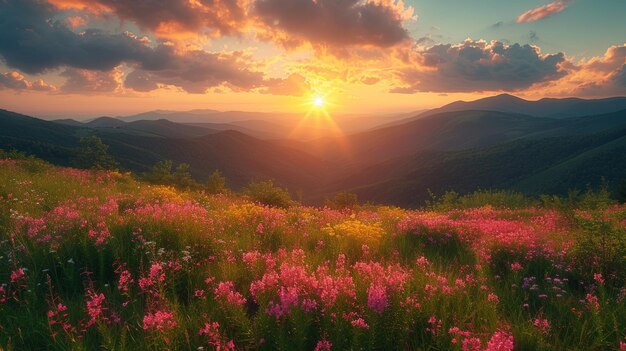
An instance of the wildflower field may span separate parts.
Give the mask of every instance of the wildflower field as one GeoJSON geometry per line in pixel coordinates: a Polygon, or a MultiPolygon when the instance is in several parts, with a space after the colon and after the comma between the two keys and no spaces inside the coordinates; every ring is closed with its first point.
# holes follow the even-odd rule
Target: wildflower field
{"type": "Polygon", "coordinates": [[[142,183],[123,173],[56,168],[39,160],[0,160],[0,350],[472,350],[626,350],[626,206],[614,204],[579,207],[532,205],[521,207],[485,206],[456,209],[405,210],[391,207],[365,206],[342,210],[294,205],[287,208],[274,208],[254,203],[240,195],[213,195],[142,183]]]}

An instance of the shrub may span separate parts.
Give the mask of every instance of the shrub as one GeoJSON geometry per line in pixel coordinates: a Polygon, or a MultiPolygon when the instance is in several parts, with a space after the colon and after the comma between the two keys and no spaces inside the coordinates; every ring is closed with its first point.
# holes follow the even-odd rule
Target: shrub
{"type": "Polygon", "coordinates": [[[181,163],[177,165],[174,171],[172,171],[173,165],[173,160],[164,160],[156,163],[152,168],[150,172],[144,173],[143,178],[148,181],[156,184],[171,185],[185,189],[192,189],[199,188],[199,185],[191,176],[189,164],[181,163]]]}
{"type": "Polygon", "coordinates": [[[108,170],[116,168],[117,164],[113,158],[108,152],[108,146],[102,142],[102,140],[97,136],[93,135],[91,136],[80,138],[80,145],[76,152],[76,156],[74,160],[75,165],[80,168],[84,168],[102,170],[108,170]]]}
{"type": "Polygon", "coordinates": [[[274,185],[273,180],[266,180],[268,181],[251,182],[243,189],[243,193],[249,196],[254,201],[267,205],[277,207],[286,208],[291,206],[293,202],[289,193],[287,190],[274,185]]]}
{"type": "Polygon", "coordinates": [[[509,190],[479,190],[465,195],[461,195],[454,191],[448,191],[438,198],[431,193],[432,200],[427,203],[428,207],[434,210],[443,211],[447,211],[455,209],[465,209],[482,207],[488,205],[498,208],[503,208],[516,209],[526,207],[532,204],[533,200],[521,193],[509,190]]]}
{"type": "Polygon", "coordinates": [[[226,178],[223,176],[219,170],[215,170],[208,178],[207,182],[205,186],[206,191],[211,194],[216,194],[223,193],[227,192],[226,182],[226,178]]]}
{"type": "Polygon", "coordinates": [[[357,194],[352,193],[348,192],[340,192],[336,193],[332,199],[325,199],[325,205],[330,208],[335,209],[345,209],[343,208],[354,209],[359,205],[358,198],[357,194]]]}

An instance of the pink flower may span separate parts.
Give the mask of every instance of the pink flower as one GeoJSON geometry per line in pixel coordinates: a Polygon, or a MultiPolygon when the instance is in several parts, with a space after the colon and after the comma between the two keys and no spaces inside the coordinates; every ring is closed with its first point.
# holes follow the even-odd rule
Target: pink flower
{"type": "Polygon", "coordinates": [[[355,327],[363,329],[369,329],[369,326],[366,321],[362,318],[359,318],[352,321],[351,320],[351,324],[354,328],[355,327]]]}
{"type": "Polygon", "coordinates": [[[490,293],[488,295],[488,301],[494,303],[494,304],[498,304],[499,302],[499,298],[496,294],[490,293]]]}
{"type": "Polygon", "coordinates": [[[86,323],[85,328],[88,328],[94,325],[99,319],[108,320],[104,315],[104,309],[103,304],[105,300],[105,297],[103,293],[97,294],[92,290],[87,291],[87,299],[86,304],[87,312],[90,318],[88,322],[86,323]]]}
{"type": "Polygon", "coordinates": [[[462,351],[481,351],[481,340],[478,338],[467,338],[463,340],[462,345],[462,351]]]}
{"type": "Polygon", "coordinates": [[[523,269],[523,267],[519,262],[515,262],[511,264],[511,270],[514,271],[519,271],[523,269]]]}
{"type": "Polygon", "coordinates": [[[367,291],[368,295],[367,303],[369,308],[380,315],[388,305],[387,295],[386,290],[383,286],[372,283],[367,291]]]}
{"type": "Polygon", "coordinates": [[[215,346],[215,349],[219,351],[226,350],[230,351],[235,350],[235,346],[232,340],[228,341],[224,336],[222,336],[219,330],[219,326],[220,326],[218,322],[205,322],[204,327],[199,330],[199,334],[207,337],[209,345],[215,346]]]}
{"type": "Polygon", "coordinates": [[[323,340],[318,341],[318,342],[314,350],[317,351],[330,351],[331,349],[332,343],[324,338],[323,340]]]}
{"type": "Polygon", "coordinates": [[[205,290],[201,289],[195,289],[194,294],[195,297],[201,299],[206,299],[205,292],[205,290]]]}
{"type": "Polygon", "coordinates": [[[143,323],[143,330],[149,330],[164,331],[175,328],[177,324],[174,318],[174,314],[169,311],[157,311],[154,313],[149,313],[144,316],[143,323]]]}
{"type": "Polygon", "coordinates": [[[603,285],[605,281],[601,273],[594,273],[594,279],[598,284],[603,285]]]}
{"type": "Polygon", "coordinates": [[[11,272],[10,279],[11,283],[16,283],[24,279],[25,277],[25,273],[22,268],[18,268],[18,269],[11,272]]]}
{"type": "Polygon", "coordinates": [[[123,270],[120,274],[120,276],[118,284],[118,289],[124,292],[128,292],[129,290],[129,285],[133,283],[134,281],[132,278],[131,273],[127,270],[123,270]]]}
{"type": "Polygon", "coordinates": [[[485,351],[512,351],[514,348],[514,339],[512,335],[508,333],[501,331],[496,331],[491,338],[488,343],[485,351]]]}
{"type": "Polygon", "coordinates": [[[139,279],[138,283],[142,290],[146,291],[155,285],[156,285],[165,281],[165,274],[161,263],[152,263],[148,277],[146,277],[139,279]]]}
{"type": "Polygon", "coordinates": [[[234,287],[234,284],[231,280],[226,282],[220,282],[217,288],[214,289],[214,293],[218,298],[226,300],[229,304],[236,305],[243,305],[246,301],[242,294],[236,291],[234,287]]]}
{"type": "Polygon", "coordinates": [[[253,267],[255,264],[261,257],[260,253],[257,251],[249,251],[251,252],[247,252],[243,253],[242,258],[244,262],[248,267],[249,268],[253,267]]]}
{"type": "Polygon", "coordinates": [[[592,310],[596,311],[600,309],[600,306],[598,297],[590,293],[586,295],[586,300],[588,308],[592,310]]]}
{"type": "Polygon", "coordinates": [[[550,326],[549,322],[548,320],[541,317],[537,317],[534,321],[534,326],[538,328],[543,334],[547,334],[549,332],[550,326]]]}
{"type": "Polygon", "coordinates": [[[626,351],[626,342],[624,342],[620,341],[619,345],[620,347],[620,351],[626,351]]]}

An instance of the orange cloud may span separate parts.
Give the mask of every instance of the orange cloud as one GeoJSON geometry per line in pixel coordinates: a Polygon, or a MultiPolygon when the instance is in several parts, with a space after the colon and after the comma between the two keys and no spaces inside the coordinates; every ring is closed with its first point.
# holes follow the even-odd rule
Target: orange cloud
{"type": "Polygon", "coordinates": [[[121,19],[133,21],[140,27],[151,31],[156,35],[163,38],[173,39],[194,37],[200,35],[207,35],[212,36],[238,34],[246,27],[247,18],[245,14],[245,8],[248,0],[142,0],[125,1],[111,0],[47,0],[53,5],[62,10],[71,9],[85,11],[98,15],[113,13],[121,19]]]}
{"type": "Polygon", "coordinates": [[[602,97],[620,95],[626,94],[626,43],[622,45],[612,46],[608,48],[604,55],[596,57],[576,63],[570,62],[570,74],[557,81],[536,87],[535,93],[559,96],[575,96],[602,97]]]}
{"type": "Polygon", "coordinates": [[[571,0],[557,0],[548,4],[531,9],[518,16],[517,21],[519,23],[534,22],[564,11],[567,7],[570,4],[571,0]]]}
{"type": "Polygon", "coordinates": [[[86,23],[87,23],[85,19],[79,16],[74,16],[66,18],[66,20],[70,26],[70,27],[75,28],[86,25],[86,23]]]}
{"type": "Polygon", "coordinates": [[[80,69],[69,68],[60,74],[63,77],[67,78],[64,84],[61,86],[60,91],[64,93],[96,94],[105,93],[111,93],[119,90],[122,84],[122,71],[118,68],[108,71],[95,71],[80,69]]]}
{"type": "Polygon", "coordinates": [[[307,81],[305,77],[300,74],[295,73],[290,75],[284,79],[269,79],[265,82],[266,88],[259,91],[264,94],[283,95],[302,96],[311,92],[311,87],[307,81]]]}
{"type": "Polygon", "coordinates": [[[55,91],[56,87],[47,83],[40,79],[33,82],[28,81],[25,76],[20,73],[16,71],[12,71],[4,73],[0,73],[0,89],[9,89],[21,91],[23,90],[42,91],[55,91]]]}

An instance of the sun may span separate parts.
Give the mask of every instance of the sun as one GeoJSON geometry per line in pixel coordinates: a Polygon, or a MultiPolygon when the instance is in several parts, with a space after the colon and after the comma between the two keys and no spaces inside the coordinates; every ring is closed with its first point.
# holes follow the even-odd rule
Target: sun
{"type": "Polygon", "coordinates": [[[324,107],[325,103],[324,98],[321,96],[314,96],[312,103],[315,106],[319,108],[320,108],[324,107]]]}

